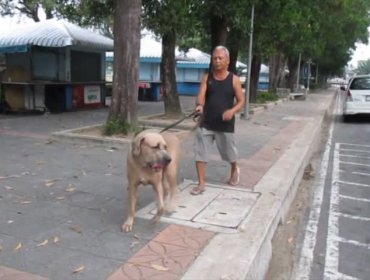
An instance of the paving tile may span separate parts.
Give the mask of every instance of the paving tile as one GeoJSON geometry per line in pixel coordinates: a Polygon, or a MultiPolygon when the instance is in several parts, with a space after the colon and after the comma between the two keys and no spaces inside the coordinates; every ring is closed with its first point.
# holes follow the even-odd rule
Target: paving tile
{"type": "Polygon", "coordinates": [[[265,146],[259,150],[257,152],[247,159],[240,159],[239,161],[240,169],[246,172],[241,172],[240,177],[240,186],[249,188],[253,188],[258,182],[266,173],[271,166],[276,162],[283,153],[297,133],[304,127],[304,123],[300,122],[291,122],[277,134],[271,138],[269,142],[265,146]]]}
{"type": "Polygon", "coordinates": [[[48,279],[40,276],[38,276],[34,275],[26,272],[20,271],[10,268],[4,266],[0,266],[0,280],[46,280],[48,279]]]}
{"type": "Polygon", "coordinates": [[[185,272],[186,267],[196,258],[197,252],[189,248],[181,247],[168,244],[151,241],[139,251],[133,257],[128,260],[129,263],[149,267],[155,266],[162,267],[166,269],[170,272],[175,274],[180,275],[185,272]]]}
{"type": "Polygon", "coordinates": [[[132,257],[118,270],[107,279],[112,280],[139,279],[178,279],[184,274],[186,270],[196,258],[203,248],[214,235],[214,233],[203,230],[177,225],[170,225],[139,251],[132,257]]]}
{"type": "Polygon", "coordinates": [[[157,269],[150,267],[134,264],[126,263],[110,276],[106,280],[149,280],[147,279],[154,280],[175,280],[179,279],[179,276],[170,272],[166,271],[161,271],[157,269]]]}
{"type": "Polygon", "coordinates": [[[157,242],[169,244],[192,249],[197,251],[202,249],[214,235],[214,233],[204,230],[177,225],[170,225],[164,230],[156,236],[155,241],[157,242]]]}

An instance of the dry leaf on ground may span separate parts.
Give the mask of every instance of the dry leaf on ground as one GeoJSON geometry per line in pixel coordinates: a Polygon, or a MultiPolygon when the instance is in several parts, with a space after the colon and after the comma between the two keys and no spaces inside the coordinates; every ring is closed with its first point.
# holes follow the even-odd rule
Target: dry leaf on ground
{"type": "Polygon", "coordinates": [[[22,244],[20,241],[14,249],[14,251],[17,251],[21,249],[22,248],[22,244]]]}
{"type": "Polygon", "coordinates": [[[80,227],[76,226],[70,226],[69,229],[76,232],[80,234],[82,233],[82,229],[80,227]]]}
{"type": "Polygon", "coordinates": [[[69,192],[73,192],[77,189],[71,184],[69,184],[67,188],[66,187],[65,191],[69,192]]]}
{"type": "Polygon", "coordinates": [[[20,204],[30,204],[33,202],[26,200],[22,201],[21,200],[20,204]]]}
{"type": "Polygon", "coordinates": [[[48,244],[48,239],[45,239],[44,241],[38,244],[37,243],[37,247],[44,246],[48,244]]]}
{"type": "Polygon", "coordinates": [[[85,266],[83,265],[79,266],[81,267],[76,268],[73,272],[73,274],[79,273],[83,271],[85,268],[85,266]]]}
{"type": "Polygon", "coordinates": [[[151,267],[159,271],[168,271],[169,269],[169,268],[159,265],[155,264],[151,264],[151,267]]]}
{"type": "Polygon", "coordinates": [[[3,247],[0,243],[0,252],[3,251],[3,247]]]}

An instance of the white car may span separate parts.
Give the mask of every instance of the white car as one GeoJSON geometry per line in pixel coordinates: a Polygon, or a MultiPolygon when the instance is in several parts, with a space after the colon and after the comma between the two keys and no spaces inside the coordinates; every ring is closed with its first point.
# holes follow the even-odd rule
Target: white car
{"type": "Polygon", "coordinates": [[[360,75],[352,78],[349,82],[347,89],[346,89],[342,85],[341,90],[345,91],[345,99],[343,107],[343,120],[347,121],[351,115],[352,116],[359,114],[370,114],[370,75],[360,75]]]}

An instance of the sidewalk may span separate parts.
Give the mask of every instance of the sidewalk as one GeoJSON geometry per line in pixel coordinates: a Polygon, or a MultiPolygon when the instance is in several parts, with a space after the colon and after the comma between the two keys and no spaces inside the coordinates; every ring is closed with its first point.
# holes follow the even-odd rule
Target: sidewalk
{"type": "Polygon", "coordinates": [[[140,279],[262,279],[271,257],[271,240],[279,221],[283,222],[304,170],[317,144],[323,120],[335,98],[334,89],[308,95],[306,100],[284,102],[251,116],[251,121],[237,120],[236,136],[240,157],[241,181],[239,186],[233,188],[223,184],[229,172],[227,164],[221,162],[215,148],[207,169],[207,191],[201,196],[189,196],[189,190],[196,180],[192,151],[192,137],[184,137],[182,144],[182,157],[179,173],[179,206],[174,214],[162,218],[158,225],[153,225],[150,220],[154,206],[152,189],[143,187],[138,192],[139,205],[133,232],[128,234],[119,232],[127,211],[126,175],[125,156],[128,150],[128,142],[109,139],[64,141],[60,133],[56,139],[50,139],[51,132],[67,130],[74,127],[65,119],[73,120],[82,126],[105,121],[107,111],[102,111],[20,118],[0,119],[0,141],[2,162],[0,176],[0,279],[61,279],[107,279],[111,280],[140,279]],[[21,271],[35,275],[21,275],[21,271]]]}

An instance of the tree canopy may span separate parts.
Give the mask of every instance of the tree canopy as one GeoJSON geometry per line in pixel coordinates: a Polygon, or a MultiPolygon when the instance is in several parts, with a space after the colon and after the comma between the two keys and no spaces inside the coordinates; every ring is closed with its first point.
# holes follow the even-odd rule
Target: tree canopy
{"type": "MultiPolygon", "coordinates": [[[[252,73],[254,83],[258,82],[259,67],[262,62],[269,64],[271,76],[277,77],[281,68],[287,65],[290,72],[290,86],[292,86],[297,70],[299,54],[301,54],[303,63],[311,59],[322,77],[340,73],[351,58],[356,42],[367,43],[368,36],[370,0],[284,0],[227,0],[223,1],[211,0],[142,0],[141,6],[142,28],[146,27],[162,39],[163,49],[161,75],[168,103],[166,108],[179,106],[176,96],[176,88],[174,48],[178,45],[183,48],[195,47],[209,53],[214,46],[222,44],[229,48],[231,56],[231,71],[237,59],[245,60],[250,32],[250,12],[253,4],[255,8],[252,73]]],[[[114,22],[119,19],[114,9],[117,0],[94,1],[82,0],[3,0],[0,4],[0,14],[11,15],[17,12],[39,21],[37,10],[42,8],[48,17],[62,17],[83,26],[90,26],[111,37],[124,36],[120,33],[112,33],[114,22]]],[[[126,28],[123,32],[133,32],[126,28]]],[[[129,5],[127,0],[124,5],[129,5]]],[[[270,79],[271,83],[277,83],[270,79]]],[[[252,92],[256,92],[255,86],[252,92]]]]}

